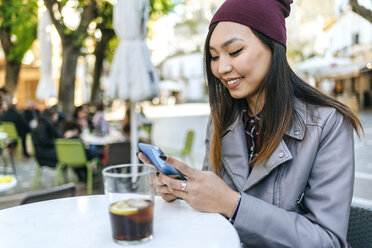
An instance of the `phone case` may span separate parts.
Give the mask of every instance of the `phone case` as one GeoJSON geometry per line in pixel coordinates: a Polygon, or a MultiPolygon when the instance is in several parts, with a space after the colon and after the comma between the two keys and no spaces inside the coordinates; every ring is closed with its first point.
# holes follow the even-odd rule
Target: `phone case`
{"type": "Polygon", "coordinates": [[[158,147],[150,144],[140,143],[138,145],[139,150],[143,152],[150,160],[161,172],[162,173],[166,175],[178,175],[184,180],[186,179],[182,173],[181,173],[176,169],[175,168],[164,161],[159,157],[161,155],[165,153],[158,147]]]}

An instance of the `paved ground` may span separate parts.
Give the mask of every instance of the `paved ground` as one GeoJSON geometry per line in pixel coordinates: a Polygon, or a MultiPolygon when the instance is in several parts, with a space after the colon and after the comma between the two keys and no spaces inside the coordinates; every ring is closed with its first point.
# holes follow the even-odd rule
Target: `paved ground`
{"type": "MultiPolygon", "coordinates": [[[[16,187],[9,190],[5,192],[0,192],[0,209],[19,205],[20,201],[23,199],[26,194],[33,191],[33,183],[35,171],[35,167],[36,163],[34,159],[32,158],[25,160],[17,160],[17,183],[16,187]]],[[[47,167],[43,167],[42,176],[42,180],[40,185],[36,190],[42,190],[49,189],[54,187],[55,171],[54,169],[47,167]]],[[[94,179],[93,194],[103,194],[102,185],[99,177],[95,175],[94,179]]],[[[76,194],[79,195],[86,195],[86,184],[77,182],[76,185],[77,189],[76,194]]],[[[0,170],[0,174],[3,174],[5,168],[1,167],[0,170]]],[[[9,174],[10,170],[7,170],[9,174]]]]}
{"type": "MultiPolygon", "coordinates": [[[[153,134],[152,139],[153,143],[161,147],[166,151],[167,148],[178,149],[182,149],[184,142],[185,135],[188,129],[195,129],[195,141],[192,152],[194,160],[187,162],[195,168],[201,168],[204,152],[204,147],[205,129],[208,119],[206,108],[204,105],[192,105],[193,112],[187,111],[182,105],[178,108],[171,107],[151,116],[150,117],[153,123],[153,134]]],[[[359,116],[364,126],[365,134],[361,139],[355,137],[355,147],[356,175],[353,201],[361,205],[372,207],[372,112],[361,112],[359,116]]],[[[33,179],[35,168],[35,162],[32,158],[28,160],[17,160],[18,182],[17,187],[6,192],[0,192],[0,209],[18,205],[27,192],[32,192],[33,179]]],[[[53,187],[55,173],[53,169],[48,168],[44,168],[41,189],[45,189],[53,187]]],[[[94,194],[99,194],[103,193],[99,178],[95,178],[94,194]]],[[[77,184],[77,195],[86,195],[86,190],[85,185],[77,184]]],[[[0,165],[0,175],[4,168],[0,165]]],[[[153,114],[157,111],[151,111],[153,114]]]]}
{"type": "Polygon", "coordinates": [[[364,127],[364,134],[361,138],[355,137],[355,154],[356,168],[354,190],[354,196],[353,201],[358,204],[367,206],[372,207],[372,112],[362,112],[358,114],[360,118],[364,127]]]}

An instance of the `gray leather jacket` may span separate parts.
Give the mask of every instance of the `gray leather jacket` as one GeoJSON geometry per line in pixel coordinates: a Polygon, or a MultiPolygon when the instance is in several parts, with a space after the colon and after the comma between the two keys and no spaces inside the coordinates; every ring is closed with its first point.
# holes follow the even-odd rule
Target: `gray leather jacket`
{"type": "MultiPolygon", "coordinates": [[[[292,123],[285,136],[266,163],[255,165],[248,178],[248,157],[245,133],[241,116],[231,125],[222,140],[223,163],[222,178],[231,188],[242,193],[241,203],[234,224],[242,242],[248,247],[294,247],[299,248],[346,247],[346,238],[349,212],[353,192],[354,176],[354,157],[353,130],[349,121],[333,108],[315,106],[296,100],[295,108],[299,114],[297,120],[292,123]]],[[[206,153],[203,169],[211,171],[211,165],[209,160],[211,139],[213,132],[213,126],[210,120],[208,125],[206,139],[206,153]]]]}

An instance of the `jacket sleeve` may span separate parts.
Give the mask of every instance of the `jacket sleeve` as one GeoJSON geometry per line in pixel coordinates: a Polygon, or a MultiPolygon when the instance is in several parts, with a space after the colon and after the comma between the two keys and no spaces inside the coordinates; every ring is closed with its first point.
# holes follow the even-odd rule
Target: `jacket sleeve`
{"type": "Polygon", "coordinates": [[[353,132],[351,124],[338,111],[332,110],[320,133],[320,142],[307,184],[308,189],[304,197],[308,213],[304,214],[287,211],[243,192],[241,202],[234,225],[240,236],[242,242],[251,247],[299,247],[303,248],[310,247],[346,247],[346,239],[349,214],[353,191],[354,175],[354,155],[353,132]]]}

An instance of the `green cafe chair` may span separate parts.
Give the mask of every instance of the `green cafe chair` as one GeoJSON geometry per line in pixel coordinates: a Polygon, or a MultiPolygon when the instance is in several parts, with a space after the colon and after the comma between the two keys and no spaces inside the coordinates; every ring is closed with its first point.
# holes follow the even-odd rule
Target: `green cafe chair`
{"type": "Polygon", "coordinates": [[[57,156],[57,161],[55,186],[59,186],[59,182],[62,180],[65,184],[67,180],[67,175],[68,169],[72,169],[86,167],[87,171],[87,193],[88,195],[92,194],[93,184],[93,167],[96,166],[99,173],[100,171],[98,167],[100,166],[98,158],[93,159],[88,161],[86,155],[82,141],[78,139],[65,139],[61,138],[56,140],[55,145],[57,156]]]}
{"type": "MultiPolygon", "coordinates": [[[[3,141],[1,141],[3,149],[7,148],[9,152],[10,162],[13,168],[13,173],[16,174],[15,161],[15,156],[13,148],[7,146],[12,142],[17,142],[17,149],[19,157],[21,157],[22,151],[22,140],[18,134],[14,123],[12,122],[2,122],[0,126],[0,131],[6,133],[7,135],[6,139],[3,141]]],[[[5,162],[5,157],[4,160],[5,162]]]]}
{"type": "Polygon", "coordinates": [[[189,160],[186,162],[189,162],[192,167],[194,162],[192,156],[192,150],[194,142],[195,132],[194,130],[188,130],[186,134],[185,141],[183,148],[180,150],[168,149],[164,149],[164,152],[169,155],[172,156],[178,157],[185,160],[189,160]]]}
{"type": "Polygon", "coordinates": [[[3,132],[7,133],[7,140],[10,141],[16,141],[17,143],[17,154],[20,159],[22,156],[22,140],[20,136],[19,136],[15,125],[13,122],[9,122],[5,121],[1,123],[1,124],[3,132]]]}
{"type": "Polygon", "coordinates": [[[7,137],[8,140],[13,140],[21,143],[22,140],[21,139],[17,132],[15,124],[12,122],[5,122],[5,121],[1,123],[2,128],[3,132],[7,133],[8,136],[7,137]]]}

